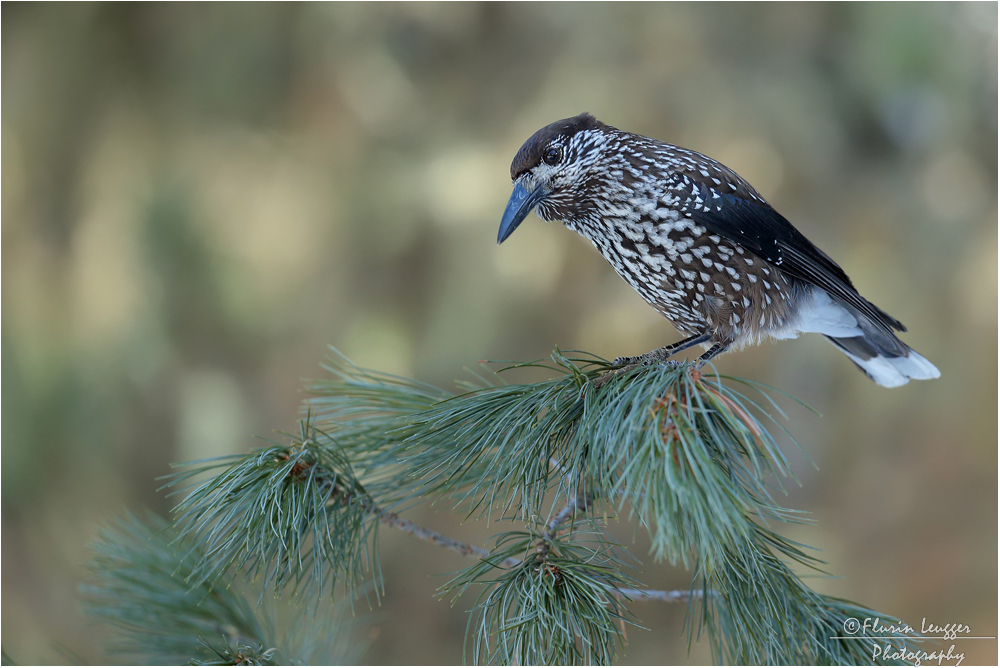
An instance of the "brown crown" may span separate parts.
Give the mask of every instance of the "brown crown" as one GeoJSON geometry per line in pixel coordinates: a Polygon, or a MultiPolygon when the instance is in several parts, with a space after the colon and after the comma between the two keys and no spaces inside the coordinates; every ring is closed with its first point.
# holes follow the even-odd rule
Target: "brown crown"
{"type": "Polygon", "coordinates": [[[515,180],[521,175],[537,166],[541,161],[544,150],[554,137],[563,136],[569,137],[582,130],[604,126],[587,112],[575,117],[559,120],[544,127],[532,135],[521,147],[515,156],[511,165],[511,179],[515,180]]]}

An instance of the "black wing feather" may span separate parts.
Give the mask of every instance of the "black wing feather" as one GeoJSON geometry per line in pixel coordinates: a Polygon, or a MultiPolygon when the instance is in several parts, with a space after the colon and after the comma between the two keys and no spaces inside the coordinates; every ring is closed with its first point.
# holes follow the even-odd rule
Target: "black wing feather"
{"type": "Polygon", "coordinates": [[[776,266],[790,276],[820,287],[862,313],[892,336],[892,330],[906,331],[902,324],[862,297],[842,269],[803,235],[788,221],[764,201],[750,201],[732,194],[721,192],[687,174],[688,196],[694,195],[694,201],[701,200],[701,206],[689,206],[686,212],[696,223],[715,233],[732,240],[776,266]],[[696,193],[689,192],[691,188],[698,189],[696,193]]]}

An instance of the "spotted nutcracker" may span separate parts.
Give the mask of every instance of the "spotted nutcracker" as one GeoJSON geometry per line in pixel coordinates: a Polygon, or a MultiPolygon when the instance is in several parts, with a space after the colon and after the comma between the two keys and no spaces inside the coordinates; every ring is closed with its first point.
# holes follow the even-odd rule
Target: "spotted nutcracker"
{"type": "Polygon", "coordinates": [[[906,327],[861,296],[843,270],[796,229],[736,172],[702,154],[605,125],[587,113],[545,126],[525,142],[510,165],[514,189],[500,224],[498,244],[508,238],[533,208],[545,221],[559,221],[589,239],[611,265],[644,299],[689,338],[643,355],[615,360],[616,367],[658,363],[683,349],[700,344],[708,349],[700,358],[704,362],[723,352],[759,342],[766,337],[786,340],[804,332],[822,333],[874,381],[885,387],[901,386],[911,379],[938,378],[939,369],[894,336],[906,327]]]}

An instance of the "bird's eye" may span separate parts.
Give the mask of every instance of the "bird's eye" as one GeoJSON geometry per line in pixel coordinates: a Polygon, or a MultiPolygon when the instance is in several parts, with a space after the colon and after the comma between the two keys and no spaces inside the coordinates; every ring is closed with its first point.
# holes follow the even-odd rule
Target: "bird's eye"
{"type": "Polygon", "coordinates": [[[562,157],[562,149],[558,147],[549,147],[543,155],[543,161],[549,165],[555,165],[561,161],[562,157]]]}

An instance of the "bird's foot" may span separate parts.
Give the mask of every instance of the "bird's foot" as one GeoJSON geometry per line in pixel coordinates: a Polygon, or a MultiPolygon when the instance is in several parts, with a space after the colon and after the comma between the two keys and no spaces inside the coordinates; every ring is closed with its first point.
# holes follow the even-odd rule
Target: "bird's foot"
{"type": "Polygon", "coordinates": [[[642,355],[631,357],[618,357],[613,362],[613,367],[623,367],[634,368],[640,366],[659,364],[675,367],[680,365],[678,361],[668,359],[669,355],[660,354],[660,351],[654,351],[642,355]]]}
{"type": "Polygon", "coordinates": [[[642,366],[661,365],[673,368],[677,368],[681,366],[680,362],[673,360],[668,360],[660,356],[656,355],[657,351],[638,356],[632,357],[618,357],[613,362],[613,368],[605,372],[594,381],[594,388],[600,388],[614,377],[626,373],[642,366]]]}
{"type": "Polygon", "coordinates": [[[641,356],[636,356],[632,357],[618,357],[614,359],[613,363],[612,363],[614,367],[620,367],[633,366],[641,362],[641,356]]]}
{"type": "MultiPolygon", "coordinates": [[[[625,365],[618,368],[614,368],[607,371],[594,380],[594,388],[598,390],[614,377],[618,376],[631,370],[637,367],[634,365],[625,365]]],[[[616,358],[615,365],[617,365],[618,360],[616,358]]]]}

